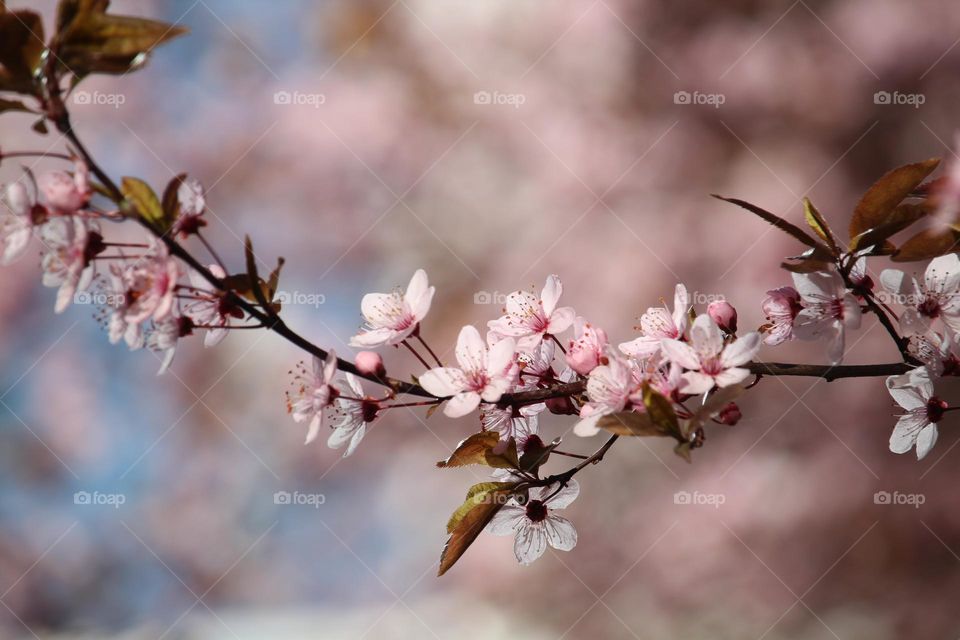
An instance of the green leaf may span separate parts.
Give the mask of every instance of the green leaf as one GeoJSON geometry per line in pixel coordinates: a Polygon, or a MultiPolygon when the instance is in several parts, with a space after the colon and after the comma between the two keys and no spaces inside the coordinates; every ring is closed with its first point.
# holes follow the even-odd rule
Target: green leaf
{"type": "Polygon", "coordinates": [[[516,442],[512,437],[502,451],[496,454],[495,450],[500,444],[500,437],[498,433],[493,431],[483,431],[472,435],[460,442],[452,454],[445,460],[437,463],[437,468],[450,468],[471,465],[483,465],[498,468],[518,469],[519,465],[517,454],[516,442]]]}
{"type": "Polygon", "coordinates": [[[452,567],[475,540],[513,493],[518,483],[491,483],[475,484],[468,492],[466,500],[453,514],[447,524],[447,530],[450,535],[441,554],[438,576],[442,576],[452,567]]]}
{"type": "Polygon", "coordinates": [[[798,227],[774,214],[745,201],[733,198],[729,198],[713,194],[712,197],[734,204],[751,212],[770,224],[798,240],[802,243],[818,250],[823,256],[831,256],[829,249],[798,227]]]}
{"type": "Polygon", "coordinates": [[[42,21],[39,15],[33,11],[17,11],[0,13],[0,90],[10,91],[30,95],[39,94],[33,78],[39,65],[45,47],[42,21]]]}
{"type": "Polygon", "coordinates": [[[137,178],[129,177],[123,177],[121,181],[121,192],[127,201],[142,219],[163,233],[169,230],[172,221],[166,218],[160,201],[155,193],[147,183],[137,178]]]}
{"type": "MultiPolygon", "coordinates": [[[[940,162],[936,157],[925,161],[906,165],[892,170],[883,176],[869,188],[855,208],[850,224],[851,249],[853,247],[853,240],[862,234],[886,224],[895,208],[909,195],[936,169],[940,162]]],[[[868,246],[861,242],[859,246],[868,246]]]]}
{"type": "Polygon", "coordinates": [[[925,260],[957,251],[960,246],[960,231],[950,227],[944,227],[939,229],[926,229],[906,241],[892,257],[894,262],[907,262],[925,260]]]}
{"type": "Polygon", "coordinates": [[[821,239],[825,241],[830,249],[833,256],[838,257],[841,252],[834,235],[827,222],[809,199],[805,197],[803,200],[805,218],[808,224],[821,239]]]}

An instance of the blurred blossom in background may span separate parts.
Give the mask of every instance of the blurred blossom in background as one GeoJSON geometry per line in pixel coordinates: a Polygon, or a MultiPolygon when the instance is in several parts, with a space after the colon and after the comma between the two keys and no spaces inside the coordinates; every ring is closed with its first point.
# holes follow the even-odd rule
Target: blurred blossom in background
{"type": "MultiPolygon", "coordinates": [[[[423,333],[449,356],[460,326],[497,317],[505,294],[561,274],[565,300],[619,343],[633,337],[637,316],[684,281],[699,306],[723,296],[738,308],[741,329],[759,326],[765,290],[790,283],[777,264],[798,245],[709,193],[744,198],[799,222],[805,194],[839,227],[864,189],[891,166],[950,153],[960,100],[960,14],[949,0],[809,0],[670,3],[617,1],[174,1],[114,2],[114,10],[185,24],[192,32],[158,51],[146,69],[128,77],[93,77],[74,96],[74,123],[111,176],[138,175],[158,186],[185,170],[208,186],[210,235],[232,268],[242,268],[242,234],[251,233],[264,260],[285,256],[286,321],[317,343],[353,357],[345,341],[358,328],[360,296],[404,285],[416,268],[425,268],[438,291],[423,333]]],[[[886,450],[894,409],[879,380],[767,379],[743,404],[738,426],[715,430],[689,466],[672,454],[668,441],[625,442],[581,477],[582,497],[565,512],[581,533],[573,553],[549,553],[531,568],[516,565],[509,539],[483,535],[448,576],[434,578],[448,515],[480,473],[434,468],[475,425],[417,411],[389,412],[347,462],[320,441],[303,447],[303,430],[284,413],[286,374],[302,355],[267,332],[235,332],[215,350],[190,342],[162,378],[152,354],[112,347],[83,304],[53,316],[53,292],[40,286],[36,259],[26,258],[0,272],[0,478],[0,636],[12,638],[546,638],[943,638],[960,636],[960,621],[946,600],[960,588],[960,514],[955,507],[957,435],[947,424],[936,452],[921,462],[886,450]]],[[[850,341],[850,363],[896,361],[896,349],[872,321],[850,341]]],[[[29,133],[29,117],[8,113],[0,122],[3,149],[62,147],[62,141],[29,133]]],[[[778,361],[825,362],[821,343],[782,346],[778,361]]],[[[408,353],[384,352],[388,371],[417,371],[408,353]]],[[[542,429],[550,438],[570,428],[570,419],[553,416],[542,429]]],[[[569,436],[564,448],[590,453],[598,443],[569,436]]],[[[12,7],[32,6],[52,18],[53,2],[9,2],[12,7]]],[[[13,180],[21,168],[7,160],[0,181],[13,180]]]]}

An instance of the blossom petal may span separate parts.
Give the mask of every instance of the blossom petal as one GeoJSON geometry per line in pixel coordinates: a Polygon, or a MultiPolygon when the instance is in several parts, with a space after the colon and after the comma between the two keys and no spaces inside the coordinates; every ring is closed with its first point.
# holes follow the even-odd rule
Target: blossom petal
{"type": "Polygon", "coordinates": [[[716,323],[709,315],[704,314],[696,318],[691,329],[691,340],[695,352],[699,355],[699,359],[714,357],[720,354],[724,347],[723,335],[716,323]]]}
{"type": "Polygon", "coordinates": [[[353,454],[364,437],[366,430],[366,423],[361,423],[359,427],[354,432],[351,438],[348,446],[343,456],[345,458],[353,454]]]}
{"type": "Polygon", "coordinates": [[[695,395],[707,392],[713,387],[715,382],[713,377],[696,371],[688,371],[683,374],[679,390],[684,393],[695,395]]]}
{"type": "Polygon", "coordinates": [[[309,444],[315,440],[319,433],[322,421],[322,413],[316,413],[309,424],[308,430],[305,441],[305,444],[309,444]]]}
{"type": "Polygon", "coordinates": [[[761,338],[758,332],[752,332],[739,338],[731,344],[724,348],[720,359],[722,366],[726,368],[733,367],[737,367],[747,363],[755,356],[759,349],[761,344],[761,338]]]}
{"type": "Polygon", "coordinates": [[[932,259],[927,267],[924,278],[926,290],[949,294],[955,293],[960,285],[960,258],[954,252],[932,259]]]}
{"type": "Polygon", "coordinates": [[[433,395],[439,397],[446,397],[455,395],[465,389],[467,384],[466,376],[462,370],[451,367],[442,367],[428,370],[419,377],[419,384],[427,391],[433,395]]]}
{"type": "Polygon", "coordinates": [[[487,372],[491,377],[496,376],[502,376],[514,361],[514,357],[516,346],[515,341],[511,338],[504,338],[491,347],[487,356],[487,372]]]}
{"type": "Polygon", "coordinates": [[[726,387],[741,383],[750,377],[750,370],[743,368],[736,367],[727,369],[714,377],[717,387],[726,387]]]}
{"type": "Polygon", "coordinates": [[[459,334],[455,351],[457,360],[463,370],[467,372],[486,372],[487,352],[486,345],[478,330],[472,325],[464,325],[459,334]]]}
{"type": "Polygon", "coordinates": [[[544,313],[548,318],[552,315],[559,299],[562,293],[562,284],[558,276],[552,274],[547,277],[540,299],[544,313]]]}
{"type": "Polygon", "coordinates": [[[917,438],[916,445],[916,453],[918,461],[923,459],[930,451],[936,443],[938,436],[938,429],[936,424],[929,424],[921,430],[917,438]]]}
{"type": "Polygon", "coordinates": [[[546,534],[542,525],[530,523],[526,523],[526,526],[522,526],[518,529],[515,541],[514,548],[515,555],[519,563],[523,565],[529,565],[542,556],[546,549],[547,545],[547,539],[546,534]]]}
{"type": "Polygon", "coordinates": [[[901,416],[895,426],[889,441],[889,447],[891,452],[900,454],[908,452],[913,447],[916,442],[920,432],[923,428],[930,424],[924,412],[917,410],[901,416]]]}
{"type": "Polygon", "coordinates": [[[368,331],[364,331],[350,338],[349,342],[350,346],[368,348],[389,345],[395,342],[399,343],[406,336],[400,337],[397,331],[387,328],[377,328],[368,331]]]}
{"type": "Polygon", "coordinates": [[[664,339],[660,343],[661,348],[668,360],[676,363],[686,369],[697,370],[701,366],[699,357],[696,351],[689,345],[678,340],[664,339]]]}
{"type": "Polygon", "coordinates": [[[901,305],[908,306],[916,303],[917,291],[918,288],[915,279],[909,276],[902,271],[894,269],[886,269],[881,272],[879,279],[882,287],[888,292],[900,298],[896,302],[901,305]]]}
{"type": "Polygon", "coordinates": [[[481,399],[480,394],[474,391],[465,391],[457,394],[447,402],[444,410],[444,414],[452,418],[462,417],[472,412],[479,406],[481,399]]]}
{"type": "Polygon", "coordinates": [[[554,310],[551,314],[548,314],[549,320],[546,332],[555,335],[559,334],[567,330],[573,323],[576,317],[576,312],[573,307],[563,307],[554,310]]]}
{"type": "Polygon", "coordinates": [[[494,516],[485,530],[490,534],[499,536],[512,535],[515,533],[518,526],[523,520],[525,516],[525,509],[513,504],[507,504],[502,507],[494,516]]]}
{"type": "Polygon", "coordinates": [[[641,336],[631,341],[619,344],[618,349],[623,353],[628,356],[640,359],[644,359],[655,354],[660,350],[661,344],[661,338],[649,336],[641,336]]]}
{"type": "MultiPolygon", "coordinates": [[[[580,487],[577,480],[571,479],[566,486],[562,487],[547,503],[550,509],[563,509],[569,506],[578,496],[580,492],[580,487]]],[[[556,484],[541,488],[540,495],[540,499],[544,499],[556,490],[556,484]]]]}
{"type": "Polygon", "coordinates": [[[578,539],[577,532],[573,524],[568,520],[560,516],[550,515],[543,523],[548,542],[553,548],[563,551],[570,551],[576,546],[578,539]]]}
{"type": "Polygon", "coordinates": [[[584,417],[575,425],[573,430],[576,435],[582,437],[590,437],[595,435],[600,432],[600,428],[596,424],[605,413],[596,413],[591,415],[584,417]]]}
{"type": "Polygon", "coordinates": [[[396,293],[369,293],[364,295],[361,301],[361,312],[365,320],[374,328],[378,328],[390,325],[401,308],[401,304],[396,293]]]}

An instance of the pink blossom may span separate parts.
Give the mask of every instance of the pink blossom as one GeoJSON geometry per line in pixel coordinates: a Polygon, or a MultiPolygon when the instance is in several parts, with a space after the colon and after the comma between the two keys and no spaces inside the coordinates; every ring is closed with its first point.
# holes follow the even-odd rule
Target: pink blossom
{"type": "Polygon", "coordinates": [[[829,341],[828,356],[831,363],[835,365],[841,362],[844,354],[846,329],[858,329],[861,321],[861,312],[859,304],[855,296],[847,290],[841,276],[835,272],[824,273],[819,272],[807,274],[793,274],[794,283],[803,303],[803,308],[797,315],[793,331],[799,340],[815,340],[825,336],[829,341]]]}
{"type": "Polygon", "coordinates": [[[161,321],[153,323],[152,327],[144,333],[143,340],[147,348],[161,354],[161,366],[157,374],[162,375],[167,371],[172,363],[180,338],[190,334],[192,329],[192,323],[187,317],[172,314],[161,321]]]}
{"type": "Polygon", "coordinates": [[[796,317],[802,309],[800,294],[792,287],[789,286],[767,291],[768,298],[762,304],[762,308],[769,324],[763,340],[766,345],[777,345],[789,340],[793,339],[793,329],[796,317]]]}
{"type": "Polygon", "coordinates": [[[151,318],[155,321],[161,321],[169,315],[174,307],[176,286],[179,275],[178,261],[168,255],[165,245],[157,243],[150,253],[131,261],[123,270],[122,277],[126,300],[125,299],[124,322],[134,324],[139,324],[151,318]]]}
{"type": "Polygon", "coordinates": [[[361,302],[361,312],[369,327],[349,340],[350,346],[361,347],[372,347],[399,344],[418,330],[419,324],[428,313],[436,288],[429,286],[425,270],[418,269],[412,277],[404,294],[398,292],[365,294],[361,302]]]}
{"type": "Polygon", "coordinates": [[[91,261],[95,244],[99,242],[99,234],[92,233],[84,220],[78,217],[54,218],[44,225],[40,234],[47,251],[42,258],[43,284],[48,287],[59,287],[55,308],[55,313],[61,313],[68,307],[77,292],[86,290],[93,278],[94,270],[91,261]]]}
{"type": "Polygon", "coordinates": [[[636,385],[633,368],[628,361],[611,353],[608,357],[608,364],[598,366],[591,371],[587,381],[586,390],[588,400],[580,409],[580,421],[573,427],[576,435],[586,437],[594,435],[600,431],[597,423],[601,417],[624,410],[628,404],[630,396],[636,385]]]}
{"type": "Polygon", "coordinates": [[[20,181],[9,184],[6,188],[4,194],[4,203],[12,215],[4,215],[0,220],[0,248],[2,252],[0,256],[0,264],[8,264],[23,254],[32,235],[38,208],[45,218],[46,210],[38,206],[35,198],[30,193],[25,185],[20,181]]]}
{"type": "Polygon", "coordinates": [[[562,292],[562,284],[558,276],[550,274],[547,278],[539,298],[530,292],[516,291],[508,295],[506,301],[505,315],[488,323],[489,329],[503,336],[519,339],[521,348],[534,344],[545,337],[558,335],[570,327],[575,318],[575,311],[570,307],[556,307],[562,292]]]}
{"type": "Polygon", "coordinates": [[[375,420],[378,415],[379,405],[376,401],[365,396],[359,378],[349,372],[345,374],[346,384],[340,387],[341,394],[336,399],[336,415],[340,418],[327,442],[328,447],[338,449],[347,445],[343,458],[352,455],[366,434],[366,424],[375,420]]]}
{"type": "Polygon", "coordinates": [[[900,326],[906,336],[929,333],[934,321],[939,319],[955,333],[960,331],[960,257],[952,253],[933,259],[927,266],[922,284],[917,282],[916,278],[910,277],[901,271],[893,269],[885,269],[880,276],[881,285],[895,297],[895,301],[906,307],[900,318],[900,326]]]}
{"type": "Polygon", "coordinates": [[[495,515],[488,526],[487,531],[497,536],[515,535],[514,550],[517,561],[523,565],[529,565],[543,555],[548,545],[558,550],[569,551],[577,545],[578,537],[574,525],[568,520],[554,513],[572,504],[579,494],[579,485],[576,480],[570,480],[565,486],[557,484],[532,489],[529,493],[529,500],[522,505],[513,500],[501,508],[495,515]]]}
{"type": "Polygon", "coordinates": [[[519,370],[514,358],[515,342],[512,338],[504,338],[488,349],[476,328],[469,324],[461,328],[455,352],[460,368],[442,367],[431,369],[420,376],[419,381],[425,390],[438,397],[450,397],[443,412],[450,417],[461,417],[473,411],[482,401],[494,403],[516,383],[519,370]]]}
{"type": "Polygon", "coordinates": [[[737,320],[738,318],[736,309],[728,302],[724,300],[715,300],[708,305],[707,309],[707,313],[722,330],[729,334],[735,334],[737,330],[737,320]]]}
{"type": "Polygon", "coordinates": [[[75,163],[75,170],[73,174],[65,171],[56,171],[43,174],[39,177],[38,184],[50,208],[61,215],[69,215],[86,206],[92,194],[92,190],[89,183],[87,165],[78,159],[75,163]]]}
{"type": "Polygon", "coordinates": [[[641,316],[640,325],[642,335],[632,341],[619,345],[619,350],[630,357],[645,358],[657,353],[660,349],[662,339],[680,339],[683,335],[687,325],[690,304],[688,292],[683,284],[677,284],[675,288],[674,307],[672,314],[666,307],[651,307],[641,316]]]}
{"type": "MultiPolygon", "coordinates": [[[[231,318],[242,318],[244,312],[228,303],[228,299],[199,273],[195,271],[190,271],[190,279],[192,290],[191,299],[184,304],[184,312],[195,324],[207,330],[204,339],[204,346],[209,347],[217,345],[224,339],[229,332],[227,327],[231,318]]],[[[216,278],[222,279],[226,277],[226,273],[219,265],[212,264],[207,267],[216,278]]]]}
{"type": "Polygon", "coordinates": [[[173,226],[173,232],[184,238],[198,231],[208,223],[201,217],[206,208],[204,189],[200,182],[194,179],[186,178],[179,184],[177,194],[179,209],[179,215],[173,226]]]}
{"type": "Polygon", "coordinates": [[[312,370],[308,373],[301,365],[298,374],[294,380],[296,387],[293,393],[288,394],[288,410],[296,423],[309,422],[305,444],[311,443],[318,436],[323,420],[324,410],[332,404],[339,394],[339,390],[332,385],[337,369],[337,357],[334,351],[330,350],[325,361],[316,357],[312,358],[312,370]]]}
{"type": "Polygon", "coordinates": [[[567,364],[575,371],[581,375],[587,375],[596,367],[602,363],[608,342],[607,335],[603,329],[591,325],[579,316],[574,323],[574,339],[570,341],[570,345],[565,356],[567,364]]]}
{"type": "Polygon", "coordinates": [[[889,377],[886,382],[887,388],[893,399],[907,412],[900,416],[889,441],[889,447],[892,452],[902,454],[915,447],[918,460],[924,458],[933,447],[938,437],[937,423],[942,419],[949,405],[934,394],[934,386],[926,367],[920,367],[902,375],[889,377]]]}
{"type": "Polygon", "coordinates": [[[749,370],[740,367],[752,359],[759,349],[761,342],[760,335],[755,332],[749,333],[728,345],[724,344],[723,336],[717,324],[708,316],[703,315],[696,318],[691,329],[691,344],[675,340],[662,340],[662,350],[667,358],[687,370],[683,375],[683,381],[679,390],[684,393],[691,394],[705,393],[715,386],[724,387],[740,383],[749,376],[749,370]]]}
{"type": "Polygon", "coordinates": [[[378,353],[371,351],[361,351],[355,355],[355,365],[360,372],[366,375],[382,377],[386,375],[382,357],[378,353]]]}

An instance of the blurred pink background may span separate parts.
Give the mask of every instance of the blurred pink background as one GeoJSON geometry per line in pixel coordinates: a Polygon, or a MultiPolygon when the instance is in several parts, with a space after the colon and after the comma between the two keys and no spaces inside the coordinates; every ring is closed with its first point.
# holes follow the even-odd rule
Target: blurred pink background
{"type": "MultiPolygon", "coordinates": [[[[683,281],[701,304],[722,294],[739,308],[741,328],[758,326],[764,291],[790,282],[778,261],[801,250],[794,242],[709,193],[742,197],[799,223],[804,194],[842,231],[859,194],[888,168],[933,156],[949,156],[960,93],[960,14],[948,0],[665,3],[626,0],[437,2],[423,0],[295,2],[114,2],[114,10],[185,24],[192,34],[158,50],[148,68],[124,78],[95,77],[80,85],[92,100],[73,106],[75,126],[111,176],[138,175],[158,186],[185,170],[208,186],[212,237],[232,268],[242,269],[242,236],[251,233],[267,269],[279,254],[288,260],[281,287],[295,301],[283,309],[287,322],[315,341],[349,354],[362,294],[403,285],[422,266],[439,289],[423,333],[441,350],[451,349],[459,327],[498,316],[503,294],[561,275],[565,301],[620,342],[633,337],[637,316],[683,281]],[[922,96],[922,105],[894,104],[897,95],[922,96]]],[[[483,535],[449,575],[434,578],[448,516],[483,470],[441,471],[433,466],[478,425],[397,410],[376,424],[354,457],[345,461],[319,441],[308,447],[283,408],[289,369],[303,356],[276,335],[237,331],[213,351],[194,341],[182,347],[169,375],[156,377],[156,358],[110,345],[83,305],[53,316],[53,293],[40,286],[36,258],[0,271],[0,287],[0,636],[14,638],[781,638],[947,638],[960,636],[960,619],[948,600],[960,587],[960,517],[955,506],[957,436],[948,419],[936,449],[922,462],[886,450],[894,410],[880,380],[764,379],[742,404],[745,418],[737,427],[714,429],[688,466],[662,441],[620,441],[602,464],[581,474],[582,496],[565,514],[579,527],[580,543],[572,553],[551,553],[527,569],[515,564],[510,540],[483,535]],[[879,491],[924,495],[921,507],[875,504],[879,491]],[[277,491],[323,494],[322,505],[276,505],[277,491]],[[124,495],[121,506],[74,504],[77,491],[124,495]],[[675,504],[679,491],[724,496],[720,506],[675,504]]],[[[30,118],[8,113],[0,119],[2,149],[62,149],[57,137],[29,134],[30,118]]],[[[848,363],[888,362],[898,354],[872,319],[850,342],[848,363]]],[[[806,343],[761,351],[771,361],[826,362],[822,345],[806,343]]],[[[386,363],[393,374],[419,370],[406,353],[390,351],[386,363]]],[[[552,417],[542,428],[549,437],[566,433],[573,421],[552,417]]],[[[569,435],[565,447],[587,453],[601,444],[569,435]]],[[[53,2],[9,2],[39,8],[50,23],[53,2]]],[[[19,176],[18,163],[6,161],[0,181],[19,176]]]]}

